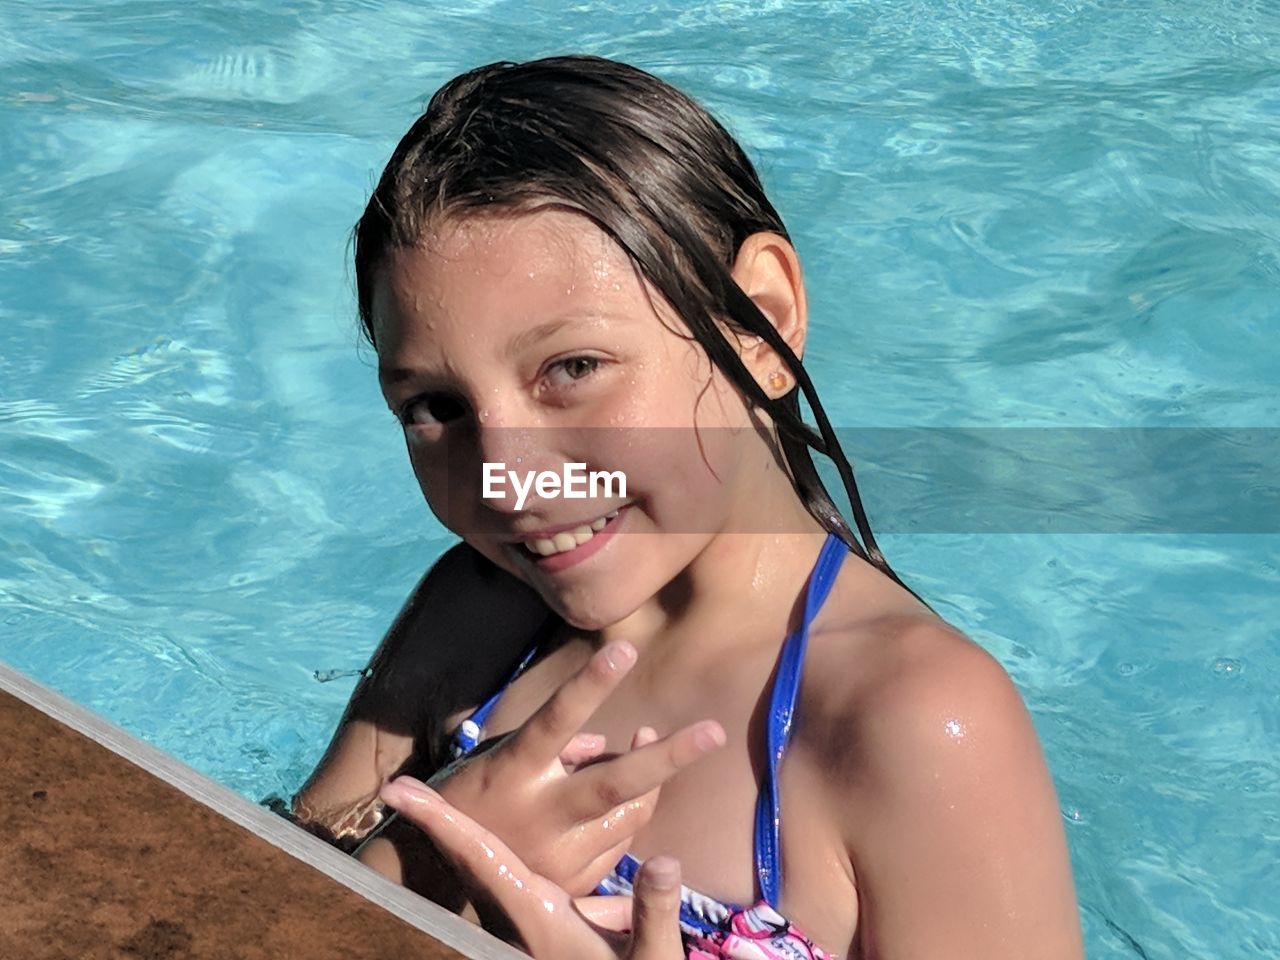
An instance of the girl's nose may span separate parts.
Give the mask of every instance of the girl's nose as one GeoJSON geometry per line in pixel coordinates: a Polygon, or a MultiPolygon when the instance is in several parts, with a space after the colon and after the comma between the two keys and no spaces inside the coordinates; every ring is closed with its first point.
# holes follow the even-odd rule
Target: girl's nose
{"type": "Polygon", "coordinates": [[[558,474],[562,472],[562,465],[555,457],[556,445],[552,442],[551,429],[543,425],[515,422],[515,418],[506,418],[491,407],[476,412],[476,453],[479,461],[477,476],[483,486],[486,477],[502,476],[506,479],[501,483],[492,483],[484,489],[483,502],[488,508],[503,512],[516,512],[530,509],[537,500],[536,494],[528,486],[523,496],[517,495],[517,480],[510,475],[517,474],[522,484],[526,478],[551,470],[558,474]]]}
{"type": "Polygon", "coordinates": [[[491,402],[477,407],[475,413],[475,428],[477,440],[477,448],[483,462],[503,462],[510,463],[529,454],[533,446],[530,434],[532,427],[527,417],[523,417],[507,406],[491,402]]]}
{"type": "Polygon", "coordinates": [[[506,469],[516,469],[520,466],[528,464],[533,460],[537,449],[536,436],[536,428],[509,426],[488,426],[481,423],[476,432],[479,457],[482,463],[504,464],[506,469]]]}

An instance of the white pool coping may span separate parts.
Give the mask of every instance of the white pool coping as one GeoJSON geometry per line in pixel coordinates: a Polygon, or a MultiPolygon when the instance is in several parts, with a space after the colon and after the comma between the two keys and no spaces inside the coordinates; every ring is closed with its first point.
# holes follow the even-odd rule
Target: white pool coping
{"type": "Polygon", "coordinates": [[[293,857],[314,868],[440,942],[474,960],[528,960],[528,956],[492,936],[467,921],[393,883],[310,834],[207,777],[7,665],[0,663],[0,689],[87,737],[293,857]]]}

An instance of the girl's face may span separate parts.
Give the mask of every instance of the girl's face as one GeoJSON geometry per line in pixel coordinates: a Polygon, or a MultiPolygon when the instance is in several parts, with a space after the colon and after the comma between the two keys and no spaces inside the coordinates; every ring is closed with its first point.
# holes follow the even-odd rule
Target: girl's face
{"type": "Polygon", "coordinates": [[[430,507],[443,523],[484,555],[534,588],[558,614],[583,629],[602,629],[630,615],[680,575],[719,532],[760,529],[758,513],[781,477],[762,433],[736,389],[716,370],[666,302],[643,282],[624,253],[588,218],[550,204],[530,212],[476,215],[444,221],[415,248],[393,250],[378,278],[372,303],[383,393],[403,425],[412,466],[430,507]],[[584,472],[622,471],[626,492],[597,486],[593,499],[571,499],[529,487],[523,505],[507,471],[515,471],[521,485],[540,472],[564,476],[566,464],[585,464],[584,472]]]}

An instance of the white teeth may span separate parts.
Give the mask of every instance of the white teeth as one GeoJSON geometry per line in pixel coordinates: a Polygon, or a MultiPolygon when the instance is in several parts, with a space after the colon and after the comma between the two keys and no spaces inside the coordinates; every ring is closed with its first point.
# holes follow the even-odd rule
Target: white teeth
{"type": "Polygon", "coordinates": [[[619,510],[615,510],[589,524],[582,525],[569,531],[563,531],[550,538],[540,538],[523,542],[525,546],[531,553],[545,557],[568,551],[588,542],[594,535],[605,527],[609,521],[618,515],[619,510]]]}

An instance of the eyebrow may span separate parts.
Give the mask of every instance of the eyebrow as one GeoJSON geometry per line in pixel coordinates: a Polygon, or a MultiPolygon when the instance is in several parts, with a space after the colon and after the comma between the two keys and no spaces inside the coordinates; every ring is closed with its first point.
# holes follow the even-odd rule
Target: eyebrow
{"type": "Polygon", "coordinates": [[[380,364],[378,368],[378,379],[381,384],[386,385],[396,384],[411,379],[426,379],[432,374],[424,368],[400,367],[390,367],[380,364]]]}
{"type": "MultiPolygon", "coordinates": [[[[503,357],[508,358],[518,355],[540,341],[547,339],[566,327],[591,327],[598,326],[605,321],[605,316],[600,314],[572,314],[546,321],[523,331],[511,338],[502,348],[503,357]]],[[[401,367],[388,367],[381,364],[378,369],[378,380],[385,385],[397,384],[411,379],[429,379],[435,375],[434,371],[427,368],[401,367]]]]}
{"type": "Polygon", "coordinates": [[[525,330],[510,339],[503,348],[503,356],[509,358],[518,355],[533,345],[552,336],[566,327],[599,326],[604,318],[597,314],[570,314],[547,321],[525,330]]]}

